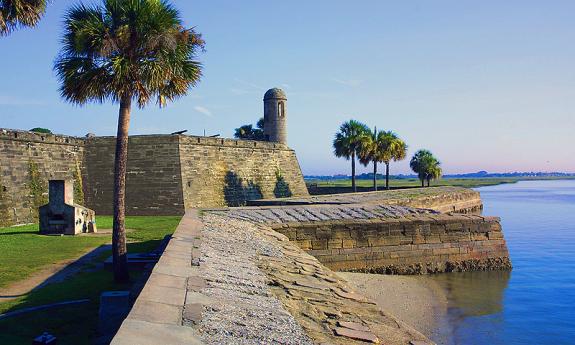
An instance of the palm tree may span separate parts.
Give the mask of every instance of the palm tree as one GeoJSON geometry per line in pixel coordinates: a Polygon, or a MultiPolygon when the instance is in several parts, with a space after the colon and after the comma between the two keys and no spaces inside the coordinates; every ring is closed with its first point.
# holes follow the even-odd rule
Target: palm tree
{"type": "Polygon", "coordinates": [[[368,132],[363,135],[361,139],[358,155],[359,160],[362,165],[367,166],[368,164],[373,162],[373,185],[374,191],[377,191],[377,163],[381,161],[380,152],[378,148],[377,136],[378,132],[376,127],[373,131],[368,130],[368,132]]]}
{"type": "Polygon", "coordinates": [[[101,103],[108,101],[119,103],[119,115],[115,156],[114,192],[113,247],[114,277],[117,282],[129,281],[127,265],[125,230],[125,187],[128,150],[128,131],[130,120],[132,101],[136,101],[139,108],[144,108],[153,98],[161,108],[166,103],[186,94],[189,88],[197,84],[201,76],[201,64],[195,60],[198,50],[203,50],[204,42],[199,34],[192,29],[184,28],[178,11],[165,0],[104,0],[102,4],[90,6],[76,5],[66,13],[64,23],[63,47],[54,67],[61,82],[60,92],[63,98],[72,103],[83,105],[91,101],[101,103]]]}
{"type": "Polygon", "coordinates": [[[389,168],[391,160],[398,161],[406,158],[407,146],[404,141],[399,138],[396,133],[389,131],[378,131],[376,127],[372,133],[371,130],[362,142],[359,157],[362,164],[366,166],[372,161],[374,167],[373,174],[374,191],[375,189],[377,192],[377,163],[382,162],[386,164],[386,189],[389,189],[389,168]]]}
{"type": "Polygon", "coordinates": [[[436,179],[440,177],[442,172],[440,165],[441,164],[433,155],[430,151],[426,150],[420,150],[415,153],[410,162],[410,166],[413,171],[417,173],[423,188],[425,185],[423,184],[427,181],[428,188],[432,179],[436,179]]]}
{"type": "Polygon", "coordinates": [[[440,162],[438,160],[434,160],[428,169],[426,178],[428,188],[430,185],[430,181],[433,180],[438,179],[440,178],[442,174],[442,170],[440,166],[440,162]]]}
{"type": "Polygon", "coordinates": [[[379,135],[377,140],[379,148],[381,151],[381,161],[385,163],[386,167],[386,189],[390,189],[389,185],[390,167],[390,161],[399,161],[405,159],[407,152],[407,144],[401,139],[397,135],[397,134],[391,131],[384,131],[377,134],[379,135]]]}
{"type": "Polygon", "coordinates": [[[369,128],[364,124],[355,120],[351,120],[341,125],[338,133],[336,133],[333,143],[334,153],[337,157],[343,157],[350,161],[351,158],[352,172],[352,188],[355,193],[357,191],[355,179],[355,159],[360,150],[362,141],[365,140],[365,136],[369,133],[369,128]]]}
{"type": "Polygon", "coordinates": [[[234,137],[238,139],[251,140],[264,141],[265,137],[263,129],[264,125],[264,118],[260,118],[256,124],[257,128],[253,128],[252,124],[244,125],[235,129],[234,137]]]}
{"type": "Polygon", "coordinates": [[[0,36],[4,36],[10,34],[11,32],[19,27],[25,26],[30,27],[36,26],[39,21],[45,13],[47,2],[46,0],[5,0],[0,2],[0,36]]]}
{"type": "Polygon", "coordinates": [[[22,26],[31,27],[36,26],[39,21],[45,13],[47,2],[46,0],[0,0],[0,36],[6,36],[19,27],[24,27],[22,26]]]}

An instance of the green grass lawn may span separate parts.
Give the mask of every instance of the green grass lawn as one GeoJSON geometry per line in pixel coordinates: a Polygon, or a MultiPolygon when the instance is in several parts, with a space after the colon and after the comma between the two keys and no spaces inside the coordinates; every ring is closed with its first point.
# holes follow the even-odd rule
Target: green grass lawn
{"type": "MultiPolygon", "coordinates": [[[[449,178],[436,180],[431,182],[431,186],[454,186],[471,188],[509,183],[513,183],[524,180],[545,180],[568,179],[572,179],[575,177],[520,177],[516,178],[449,178]]],[[[314,184],[321,188],[327,187],[338,188],[351,188],[351,178],[345,179],[319,180],[310,179],[305,181],[308,184],[314,184]]],[[[417,178],[401,179],[392,178],[390,181],[390,188],[398,188],[421,187],[421,183],[417,178]]],[[[356,180],[357,187],[370,188],[373,186],[373,180],[360,179],[362,180],[356,180]]],[[[382,179],[378,179],[378,188],[385,188],[385,178],[382,179]]]]}
{"type": "MultiPolygon", "coordinates": [[[[129,289],[129,285],[118,285],[114,283],[111,273],[100,269],[81,272],[59,283],[50,284],[10,301],[0,303],[0,313],[28,307],[70,300],[89,298],[91,303],[75,306],[71,306],[27,314],[0,321],[0,344],[30,344],[34,336],[38,335],[45,331],[51,332],[57,336],[60,344],[89,344],[96,333],[99,299],[101,291],[129,289]]],[[[69,236],[59,237],[38,235],[37,225],[18,227],[0,228],[0,288],[16,281],[23,279],[53,263],[77,257],[89,250],[111,242],[111,235],[103,236],[69,236]]],[[[144,252],[154,250],[166,235],[173,233],[181,217],[173,216],[159,216],[157,217],[126,217],[126,227],[131,230],[128,234],[128,252],[144,252]]],[[[112,217],[99,216],[97,220],[98,229],[112,228],[112,217]]],[[[107,251],[96,260],[102,261],[112,254],[107,251]]],[[[139,272],[134,271],[131,275],[133,281],[138,279],[139,272]]]]}

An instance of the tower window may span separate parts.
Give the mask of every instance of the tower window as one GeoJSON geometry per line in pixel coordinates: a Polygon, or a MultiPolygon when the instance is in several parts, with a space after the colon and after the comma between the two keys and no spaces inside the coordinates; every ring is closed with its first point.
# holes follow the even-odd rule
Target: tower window
{"type": "Polygon", "coordinates": [[[283,117],[285,115],[284,112],[284,102],[279,102],[278,107],[278,117],[283,117]]]}

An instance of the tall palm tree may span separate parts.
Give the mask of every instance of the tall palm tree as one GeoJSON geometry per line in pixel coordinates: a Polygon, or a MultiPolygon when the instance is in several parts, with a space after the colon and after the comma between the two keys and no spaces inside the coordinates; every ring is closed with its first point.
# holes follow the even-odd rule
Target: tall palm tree
{"type": "Polygon", "coordinates": [[[427,171],[427,177],[426,175],[427,184],[428,188],[430,186],[430,182],[431,180],[435,180],[440,178],[442,174],[442,170],[440,166],[440,162],[438,160],[434,160],[430,165],[427,171]]]}
{"type": "Polygon", "coordinates": [[[65,14],[63,46],[54,66],[61,83],[60,91],[63,98],[72,103],[83,105],[91,101],[96,102],[112,101],[119,104],[119,115],[115,156],[114,191],[113,246],[114,277],[116,281],[121,282],[129,280],[125,233],[125,187],[128,150],[128,131],[133,100],[142,109],[154,98],[160,107],[184,94],[198,82],[201,76],[201,64],[195,60],[198,50],[203,50],[204,42],[199,34],[192,29],[184,28],[179,12],[166,0],[103,0],[103,4],[90,6],[78,5],[73,7],[65,14]]]}
{"type": "Polygon", "coordinates": [[[39,21],[45,13],[47,2],[46,0],[0,0],[0,36],[6,36],[19,27],[24,27],[22,26],[31,27],[36,26],[39,21]]]}
{"type": "Polygon", "coordinates": [[[373,131],[366,135],[362,143],[359,155],[358,155],[361,163],[366,166],[371,162],[373,162],[373,182],[374,190],[377,190],[377,164],[382,161],[386,166],[386,189],[389,189],[389,168],[391,160],[398,161],[406,158],[407,146],[404,141],[399,138],[396,133],[389,131],[377,131],[376,127],[373,131]]]}
{"type": "Polygon", "coordinates": [[[361,147],[362,140],[365,140],[365,136],[369,133],[369,128],[364,124],[355,120],[351,120],[344,123],[340,126],[339,131],[335,136],[333,143],[334,153],[337,157],[343,157],[351,161],[352,171],[352,188],[355,193],[357,191],[355,177],[355,165],[356,155],[358,154],[361,147]]]}
{"type": "Polygon", "coordinates": [[[381,151],[381,157],[386,166],[386,189],[390,189],[389,185],[390,167],[390,161],[399,161],[405,159],[407,152],[407,144],[403,140],[399,138],[397,134],[391,131],[384,131],[379,133],[378,134],[378,139],[377,141],[381,151]]]}
{"type": "Polygon", "coordinates": [[[377,139],[378,133],[377,128],[374,128],[373,132],[369,130],[366,134],[362,136],[359,149],[358,156],[359,160],[362,165],[366,166],[371,163],[373,163],[373,185],[374,191],[377,191],[377,163],[381,162],[380,151],[378,148],[378,144],[377,139]]]}
{"type": "Polygon", "coordinates": [[[415,153],[410,162],[410,166],[413,171],[417,173],[423,188],[425,185],[425,181],[427,181],[428,188],[432,179],[436,179],[440,177],[442,173],[439,160],[436,159],[430,151],[426,150],[420,150],[415,153]]]}

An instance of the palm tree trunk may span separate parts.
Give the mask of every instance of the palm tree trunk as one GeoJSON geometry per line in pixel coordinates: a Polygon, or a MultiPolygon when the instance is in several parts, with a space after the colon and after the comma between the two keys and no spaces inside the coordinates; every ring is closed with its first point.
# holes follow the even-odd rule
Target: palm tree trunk
{"type": "Polygon", "coordinates": [[[420,178],[421,182],[421,187],[425,187],[425,183],[424,185],[425,179],[424,178],[420,178]]]}
{"type": "Polygon", "coordinates": [[[375,159],[373,162],[374,169],[373,172],[373,183],[374,191],[377,191],[377,162],[375,159]]]}
{"type": "Polygon", "coordinates": [[[427,178],[427,187],[430,187],[430,178],[427,178]]]}
{"type": "Polygon", "coordinates": [[[118,126],[115,159],[114,186],[114,207],[113,230],[112,246],[113,254],[113,262],[114,280],[119,283],[129,281],[129,276],[127,258],[126,238],[125,227],[125,212],[126,176],[128,152],[128,132],[130,119],[131,103],[131,97],[123,97],[120,102],[118,126]]]}
{"type": "Polygon", "coordinates": [[[389,184],[389,167],[390,163],[388,162],[384,163],[386,164],[386,189],[388,190],[390,189],[389,184]]]}
{"type": "Polygon", "coordinates": [[[351,158],[352,170],[352,188],[353,192],[357,192],[356,186],[355,175],[355,152],[352,152],[351,158]]]}

